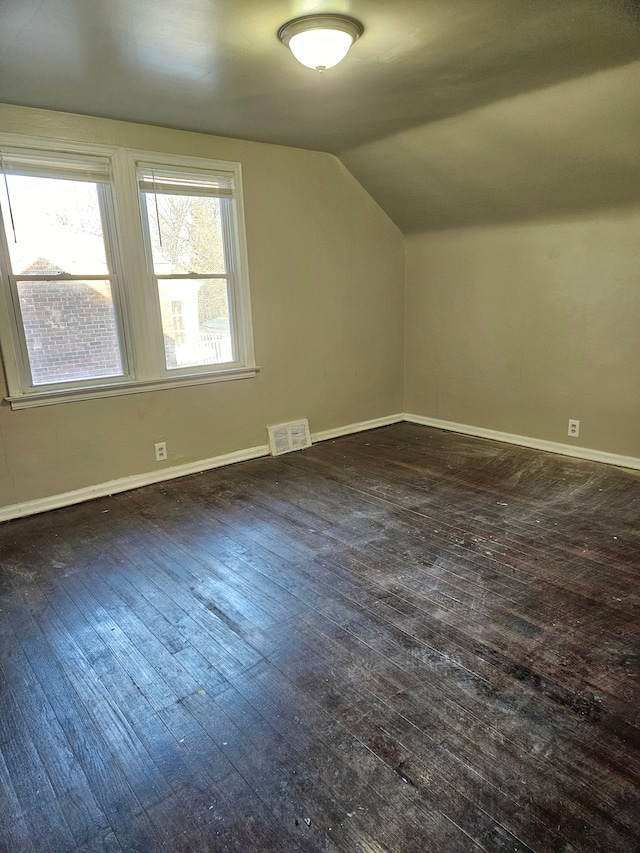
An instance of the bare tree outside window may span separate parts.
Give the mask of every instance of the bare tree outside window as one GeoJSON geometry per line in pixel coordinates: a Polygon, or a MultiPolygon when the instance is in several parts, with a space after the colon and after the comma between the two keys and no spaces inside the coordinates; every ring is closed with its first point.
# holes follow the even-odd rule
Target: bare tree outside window
{"type": "Polygon", "coordinates": [[[11,406],[15,409],[182,384],[248,378],[255,375],[242,210],[241,166],[235,163],[169,155],[69,141],[51,146],[48,140],[22,138],[7,143],[5,133],[0,181],[0,339],[11,406]]]}
{"type": "Polygon", "coordinates": [[[214,364],[232,360],[231,322],[221,206],[223,202],[220,198],[148,192],[146,196],[147,220],[160,301],[167,369],[193,365],[214,364]],[[179,300],[182,306],[180,329],[176,328],[175,312],[171,306],[179,300]],[[209,275],[221,275],[221,278],[204,278],[209,275]]]}

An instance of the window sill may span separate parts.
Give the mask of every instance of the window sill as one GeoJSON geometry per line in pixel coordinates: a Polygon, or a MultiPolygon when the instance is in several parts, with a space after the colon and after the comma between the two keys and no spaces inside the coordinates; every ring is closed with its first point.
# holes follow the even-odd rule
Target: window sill
{"type": "Polygon", "coordinates": [[[209,384],[218,382],[254,378],[260,370],[259,366],[225,370],[205,375],[200,374],[187,376],[172,377],[160,380],[127,382],[116,384],[55,391],[43,391],[17,396],[4,397],[15,410],[79,401],[126,395],[173,388],[209,384]]]}

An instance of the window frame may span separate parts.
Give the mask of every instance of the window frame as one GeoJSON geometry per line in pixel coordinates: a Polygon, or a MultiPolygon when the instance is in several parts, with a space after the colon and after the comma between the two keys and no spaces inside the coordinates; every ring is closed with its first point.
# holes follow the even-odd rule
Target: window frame
{"type": "Polygon", "coordinates": [[[18,153],[62,159],[65,155],[86,160],[106,160],[109,164],[109,182],[102,185],[108,204],[101,203],[107,260],[109,271],[105,278],[111,282],[124,375],[35,386],[27,380],[30,376],[19,303],[9,267],[10,261],[5,230],[0,227],[0,344],[9,394],[5,397],[14,409],[141,392],[185,385],[195,385],[253,377],[260,369],[255,365],[243,201],[241,163],[119,147],[50,140],[0,133],[0,150],[3,154],[18,153]],[[143,218],[145,214],[139,189],[137,171],[139,163],[186,172],[199,172],[229,176],[233,184],[233,194],[228,200],[227,228],[223,230],[228,271],[235,362],[174,369],[166,367],[160,304],[150,247],[143,218]]]}
{"type": "MultiPolygon", "coordinates": [[[[233,223],[234,216],[235,176],[229,168],[213,170],[209,169],[180,167],[176,169],[176,163],[169,164],[155,160],[136,160],[136,184],[138,188],[140,211],[148,274],[153,282],[157,316],[159,317],[159,330],[162,337],[162,327],[160,301],[160,282],[174,280],[204,280],[221,279],[227,282],[230,316],[230,327],[235,358],[229,362],[222,363],[218,369],[236,369],[243,366],[245,359],[245,353],[242,345],[243,307],[239,300],[238,273],[237,268],[240,262],[236,257],[233,223]],[[220,197],[223,247],[226,271],[224,273],[160,274],[155,272],[150,236],[147,195],[139,186],[138,174],[146,167],[156,167],[160,173],[165,169],[181,172],[186,176],[201,174],[215,174],[231,178],[234,188],[232,197],[220,197]]],[[[159,368],[165,376],[197,375],[211,373],[215,365],[194,365],[181,368],[168,368],[165,360],[159,368]]],[[[164,356],[164,345],[161,350],[164,356]]],[[[214,193],[209,197],[216,197],[214,193]]]]}
{"type": "MultiPolygon", "coordinates": [[[[53,394],[91,387],[97,388],[128,383],[132,380],[127,308],[122,292],[122,264],[118,249],[118,240],[114,237],[116,226],[114,197],[109,158],[95,151],[83,152],[80,161],[105,161],[109,174],[108,180],[96,183],[102,224],[107,271],[104,276],[91,274],[71,274],[48,277],[15,273],[12,268],[7,230],[0,228],[0,276],[2,280],[2,305],[5,309],[0,318],[0,339],[8,387],[11,395],[35,398],[43,394],[53,394]],[[33,383],[18,289],[19,281],[82,281],[91,279],[109,282],[112,294],[115,323],[118,336],[122,375],[38,384],[33,383]]],[[[52,169],[33,167],[28,171],[32,176],[59,177],[53,174],[56,162],[75,152],[50,148],[36,148],[32,145],[5,145],[0,142],[3,155],[32,157],[41,161],[52,160],[52,169]]]]}

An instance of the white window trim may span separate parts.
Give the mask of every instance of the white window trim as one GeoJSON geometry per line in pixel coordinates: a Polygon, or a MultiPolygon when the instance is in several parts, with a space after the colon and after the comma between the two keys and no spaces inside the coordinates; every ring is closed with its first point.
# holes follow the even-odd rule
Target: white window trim
{"type": "Polygon", "coordinates": [[[4,397],[14,410],[99,398],[134,394],[170,388],[201,385],[255,377],[260,370],[258,366],[216,371],[206,375],[192,375],[162,380],[123,382],[116,384],[52,391],[40,392],[33,394],[4,397]]]}
{"type": "Polygon", "coordinates": [[[112,213],[109,225],[116,238],[109,241],[114,263],[114,272],[120,283],[123,367],[129,366],[128,375],[88,381],[80,385],[63,384],[25,391],[16,350],[20,332],[6,283],[0,289],[0,343],[9,393],[5,399],[16,409],[158,390],[173,387],[197,385],[254,377],[261,369],[255,365],[249,283],[248,258],[245,230],[241,163],[142,150],[0,133],[0,148],[33,151],[35,155],[63,156],[67,154],[109,159],[111,168],[111,191],[112,213]],[[228,254],[235,262],[233,271],[235,286],[232,290],[236,362],[223,364],[217,369],[212,365],[167,370],[157,338],[162,332],[160,319],[148,306],[158,305],[157,292],[143,226],[136,171],[139,162],[172,168],[231,174],[235,185],[228,225],[235,251],[228,254]]]}

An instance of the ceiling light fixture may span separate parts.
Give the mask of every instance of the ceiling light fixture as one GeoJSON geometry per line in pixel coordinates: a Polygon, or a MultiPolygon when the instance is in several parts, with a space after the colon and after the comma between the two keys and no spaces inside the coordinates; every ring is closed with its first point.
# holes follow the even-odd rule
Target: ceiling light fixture
{"type": "Polygon", "coordinates": [[[347,16],[332,14],[318,14],[299,17],[286,23],[278,30],[278,37],[286,45],[301,64],[321,72],[336,65],[344,59],[352,45],[364,33],[364,27],[360,22],[347,16]]]}

